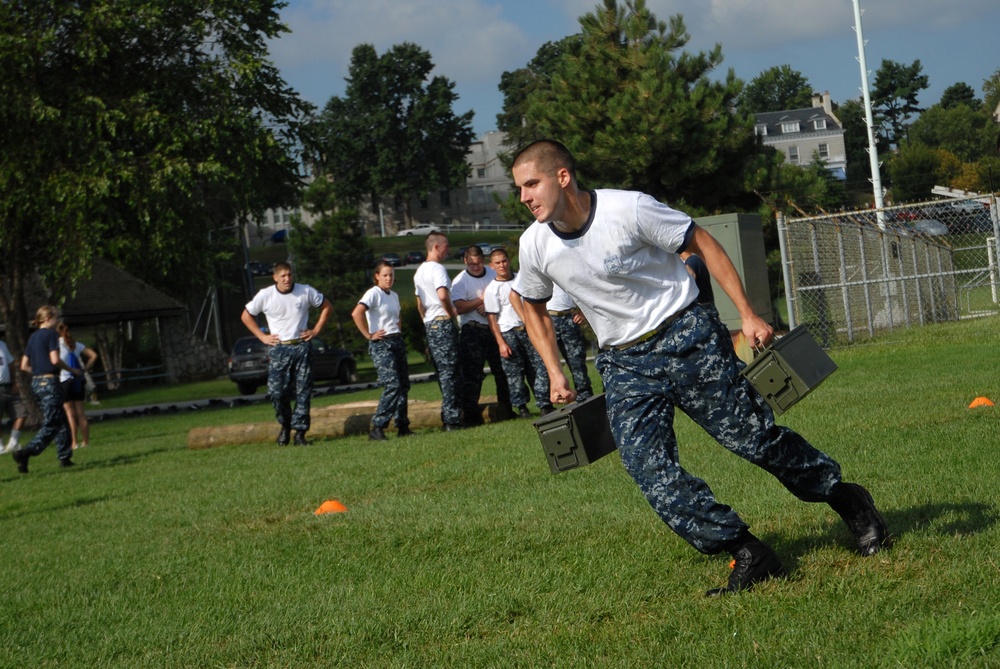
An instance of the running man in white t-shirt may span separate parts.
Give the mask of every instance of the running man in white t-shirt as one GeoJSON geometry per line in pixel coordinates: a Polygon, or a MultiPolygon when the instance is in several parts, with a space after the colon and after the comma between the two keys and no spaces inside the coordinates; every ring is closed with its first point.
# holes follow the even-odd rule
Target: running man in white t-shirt
{"type": "Polygon", "coordinates": [[[523,317],[533,342],[549,370],[553,402],[570,402],[576,397],[561,369],[552,323],[545,306],[557,284],[566,291],[585,314],[603,349],[595,362],[604,382],[610,424],[624,465],[663,521],[697,550],[707,554],[732,553],[735,564],[725,587],[708,591],[709,595],[737,592],[785,572],[774,550],[750,533],[749,527],[732,508],[717,501],[707,483],[681,468],[673,425],[674,412],[680,408],[728,450],[767,470],[801,501],[826,502],[847,522],[862,556],[874,555],[890,544],[890,534],[869,493],[860,485],[842,482],[839,464],[790,429],[775,424],[772,409],[739,373],[742,364],[734,353],[731,336],[713,308],[698,304],[698,288],[678,254],[686,250],[698,254],[741,314],[743,335],[755,345],[768,345],[773,329],[753,312],[738,273],[720,244],[687,216],[642,193],[611,190],[587,191],[577,185],[574,156],[559,142],[544,140],[528,145],[514,157],[512,172],[521,199],[537,219],[520,238],[518,289],[524,300],[523,317]]]}
{"type": "Polygon", "coordinates": [[[310,408],[313,384],[311,368],[312,350],[310,340],[320,334],[332,311],[332,305],[323,295],[309,285],[294,283],[291,265],[285,262],[274,264],[273,279],[276,285],[261,289],[245,307],[241,320],[254,336],[272,348],[269,355],[268,390],[280,428],[277,438],[278,446],[288,445],[291,430],[295,430],[294,444],[307,445],[306,434],[311,424],[310,408]],[[308,327],[310,308],[319,308],[320,313],[313,329],[308,327]],[[265,334],[255,319],[261,312],[266,316],[269,331],[265,334]],[[293,397],[295,401],[294,413],[291,406],[293,397]]]}
{"type": "Polygon", "coordinates": [[[371,441],[386,441],[384,430],[394,418],[398,437],[405,437],[413,434],[409,427],[408,410],[408,392],[410,385],[406,345],[401,332],[400,304],[398,294],[391,290],[394,283],[394,269],[387,261],[378,261],[375,266],[374,277],[375,285],[364,294],[352,312],[352,318],[358,329],[369,343],[369,354],[376,368],[378,379],[383,389],[369,435],[371,441]]]}

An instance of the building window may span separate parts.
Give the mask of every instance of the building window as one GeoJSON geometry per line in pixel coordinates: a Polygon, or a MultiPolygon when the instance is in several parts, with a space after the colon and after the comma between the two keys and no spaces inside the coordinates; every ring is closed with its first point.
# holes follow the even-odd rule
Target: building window
{"type": "Polygon", "coordinates": [[[824,159],[829,157],[829,152],[828,145],[824,143],[820,143],[818,147],[818,151],[819,157],[824,159]]]}
{"type": "Polygon", "coordinates": [[[404,209],[404,203],[403,199],[401,195],[396,195],[395,197],[394,204],[395,212],[398,213],[402,212],[404,209]]]}
{"type": "Polygon", "coordinates": [[[767,124],[760,124],[755,127],[755,134],[758,136],[767,136],[767,124]]]}
{"type": "Polygon", "coordinates": [[[418,199],[420,208],[423,209],[428,209],[428,198],[427,194],[421,194],[418,199]]]}
{"type": "Polygon", "coordinates": [[[790,146],[788,149],[789,162],[795,164],[799,163],[799,154],[797,146],[790,146]]]}
{"type": "Polygon", "coordinates": [[[477,171],[477,177],[480,178],[485,178],[486,176],[486,169],[484,168],[478,168],[477,171]]]}
{"type": "Polygon", "coordinates": [[[815,130],[825,130],[827,127],[827,123],[826,119],[818,119],[814,121],[814,126],[815,130]]]}
{"type": "Polygon", "coordinates": [[[446,190],[441,190],[439,193],[440,206],[445,207],[450,206],[450,191],[446,190]]]}

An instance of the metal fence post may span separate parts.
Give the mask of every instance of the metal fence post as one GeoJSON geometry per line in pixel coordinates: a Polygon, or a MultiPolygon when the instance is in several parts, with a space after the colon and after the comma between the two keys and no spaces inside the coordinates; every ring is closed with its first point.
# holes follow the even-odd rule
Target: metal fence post
{"type": "Polygon", "coordinates": [[[791,260],[788,254],[788,246],[786,240],[787,229],[783,212],[779,211],[776,214],[776,221],[779,243],[782,273],[784,284],[789,329],[793,329],[797,323],[795,312],[794,294],[792,286],[791,273],[791,260]]]}
{"type": "Polygon", "coordinates": [[[854,339],[854,329],[851,308],[850,290],[849,290],[847,270],[847,259],[842,225],[837,225],[836,230],[840,275],[841,292],[844,310],[847,335],[847,339],[849,343],[853,343],[854,339]]]}

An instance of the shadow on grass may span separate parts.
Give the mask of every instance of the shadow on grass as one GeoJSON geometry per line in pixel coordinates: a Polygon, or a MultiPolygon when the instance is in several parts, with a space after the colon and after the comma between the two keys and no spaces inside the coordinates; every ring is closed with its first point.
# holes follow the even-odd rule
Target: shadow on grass
{"type": "Polygon", "coordinates": [[[3,513],[0,513],[0,521],[15,518],[22,518],[32,515],[45,514],[89,506],[126,497],[126,495],[103,495],[105,496],[81,498],[71,500],[67,500],[60,504],[41,508],[13,508],[3,513]]]}
{"type": "Polygon", "coordinates": [[[174,451],[176,449],[165,447],[161,447],[136,453],[118,455],[97,461],[89,462],[85,465],[87,469],[101,469],[105,468],[131,465],[144,459],[151,456],[174,451]]]}
{"type": "Polygon", "coordinates": [[[162,447],[141,452],[124,455],[119,455],[99,460],[79,462],[69,471],[63,471],[59,468],[47,468],[39,471],[37,458],[42,456],[35,456],[29,462],[29,474],[18,473],[14,475],[0,480],[0,484],[6,484],[29,478],[34,479],[52,476],[71,476],[78,472],[111,467],[126,466],[133,464],[151,456],[176,450],[166,447],[162,447]]]}
{"type": "MultiPolygon", "coordinates": [[[[889,511],[880,509],[890,531],[893,542],[897,542],[905,535],[915,533],[931,533],[943,536],[974,535],[993,527],[1000,519],[1000,510],[995,505],[979,502],[956,502],[952,503],[936,503],[889,511]]],[[[854,551],[855,543],[845,524],[834,514],[836,521],[820,536],[796,538],[783,542],[783,552],[790,572],[797,570],[800,557],[816,550],[837,546],[854,551]]]]}
{"type": "Polygon", "coordinates": [[[899,510],[884,514],[891,531],[897,538],[906,533],[921,531],[928,531],[947,536],[976,534],[996,524],[1000,518],[1000,511],[995,505],[979,502],[962,502],[958,503],[947,503],[927,504],[904,510],[899,510]]]}

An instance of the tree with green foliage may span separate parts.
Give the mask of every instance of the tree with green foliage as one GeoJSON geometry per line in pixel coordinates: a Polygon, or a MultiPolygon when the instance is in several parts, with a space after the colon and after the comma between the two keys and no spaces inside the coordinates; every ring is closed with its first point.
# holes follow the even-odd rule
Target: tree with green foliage
{"type": "Polygon", "coordinates": [[[304,195],[304,204],[307,210],[318,216],[310,227],[297,217],[293,219],[291,233],[288,238],[289,253],[294,260],[296,280],[314,286],[329,299],[333,307],[328,329],[336,333],[336,345],[353,350],[360,345],[351,315],[358,298],[372,285],[374,258],[372,250],[356,210],[339,206],[336,188],[330,180],[320,179],[311,183],[304,195]]]}
{"type": "Polygon", "coordinates": [[[983,102],[986,107],[988,112],[995,113],[1000,105],[1000,68],[984,81],[982,89],[984,94],[984,98],[983,102]]]}
{"type": "Polygon", "coordinates": [[[356,206],[367,200],[375,211],[382,196],[402,198],[406,205],[406,219],[412,221],[409,205],[411,196],[462,186],[468,175],[466,155],[474,136],[471,126],[473,111],[457,116],[452,108],[458,97],[451,81],[441,76],[429,78],[434,66],[429,53],[415,44],[403,43],[379,56],[371,44],[362,44],[354,48],[344,97],[332,97],[314,124],[312,148],[317,178],[330,178],[336,197],[343,206],[356,206]]]}
{"type": "Polygon", "coordinates": [[[579,47],[580,35],[573,35],[556,42],[547,42],[538,49],[534,58],[523,68],[510,72],[503,72],[498,88],[504,97],[503,111],[497,115],[497,128],[507,134],[507,142],[515,147],[525,143],[522,135],[529,97],[536,90],[546,88],[558,62],[563,55],[571,52],[579,47]]]}
{"type": "Polygon", "coordinates": [[[934,185],[947,185],[960,171],[962,163],[945,149],[929,147],[923,144],[911,142],[903,146],[888,167],[891,176],[893,197],[896,202],[916,201],[930,199],[934,185]]]}
{"type": "Polygon", "coordinates": [[[872,106],[878,116],[882,132],[889,146],[897,147],[905,135],[908,118],[922,111],[918,105],[918,95],[928,87],[928,77],[922,73],[922,66],[919,59],[908,65],[889,60],[883,59],[880,67],[876,73],[871,98],[872,106]]]}
{"type": "Polygon", "coordinates": [[[299,188],[299,163],[295,155],[301,123],[312,108],[289,89],[267,57],[266,41],[285,31],[276,11],[283,5],[273,0],[171,0],[93,0],[89,2],[33,0],[0,3],[0,280],[0,307],[12,349],[21,351],[28,335],[26,313],[39,305],[26,303],[26,292],[36,274],[43,280],[48,300],[58,303],[73,293],[79,281],[90,274],[93,257],[104,256],[176,295],[191,281],[212,281],[210,233],[263,213],[267,207],[294,202],[299,188]]]}
{"type": "Polygon", "coordinates": [[[846,198],[844,184],[830,172],[828,164],[814,152],[810,162],[801,166],[786,162],[784,153],[766,146],[746,176],[755,193],[765,204],[769,212],[779,211],[794,214],[798,212],[818,212],[843,206],[846,198]]]}
{"type": "Polygon", "coordinates": [[[977,99],[975,90],[970,86],[963,82],[959,82],[948,87],[943,93],[939,105],[945,109],[950,109],[958,105],[964,105],[973,108],[978,108],[982,103],[977,99]]]}
{"type": "Polygon", "coordinates": [[[788,65],[773,66],[752,79],[744,88],[739,98],[739,107],[750,113],[764,113],[807,108],[811,107],[813,91],[806,77],[788,65]]]}
{"type": "Polygon", "coordinates": [[[930,148],[940,148],[948,150],[962,161],[970,164],[995,153],[998,127],[996,122],[982,105],[970,106],[966,104],[955,104],[947,107],[942,103],[931,107],[922,113],[908,128],[908,137],[901,145],[921,144],[930,148]]]}
{"type": "Polygon", "coordinates": [[[753,116],[734,107],[742,85],[731,70],[721,82],[707,76],[723,59],[718,44],[709,54],[680,52],[689,39],[681,16],[673,16],[668,24],[656,19],[643,0],[626,0],[621,6],[614,0],[605,0],[595,11],[580,18],[581,32],[578,39],[563,43],[566,48],[551,65],[550,75],[537,83],[518,104],[523,125],[522,142],[549,136],[565,143],[579,161],[581,182],[588,187],[620,187],[644,191],[663,201],[684,201],[712,210],[728,206],[746,196],[742,171],[757,151],[753,116]]]}

